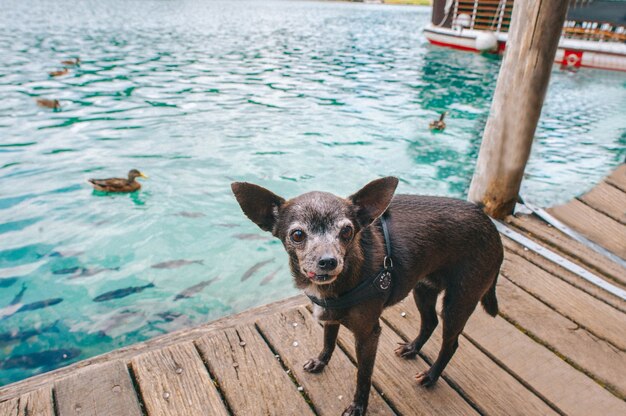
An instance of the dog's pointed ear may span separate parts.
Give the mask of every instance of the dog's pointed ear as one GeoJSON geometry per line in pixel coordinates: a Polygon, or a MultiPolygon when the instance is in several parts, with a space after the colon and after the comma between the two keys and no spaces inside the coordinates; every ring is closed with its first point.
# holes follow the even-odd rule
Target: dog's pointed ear
{"type": "Polygon", "coordinates": [[[285,201],[283,198],[260,186],[245,182],[232,182],[231,188],[241,208],[246,216],[263,230],[272,232],[278,216],[278,210],[285,201]]]}
{"type": "Polygon", "coordinates": [[[364,186],[363,188],[348,198],[357,208],[357,219],[361,227],[365,227],[372,223],[377,218],[384,213],[389,205],[398,184],[398,179],[394,177],[385,177],[373,181],[364,186]]]}

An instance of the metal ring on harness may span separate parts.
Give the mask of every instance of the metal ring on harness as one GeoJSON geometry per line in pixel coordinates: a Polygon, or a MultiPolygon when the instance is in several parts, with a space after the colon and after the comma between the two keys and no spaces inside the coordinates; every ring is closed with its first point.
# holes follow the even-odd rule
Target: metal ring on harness
{"type": "Polygon", "coordinates": [[[385,256],[384,260],[383,265],[385,269],[393,268],[393,262],[391,258],[387,256],[385,256]]]}

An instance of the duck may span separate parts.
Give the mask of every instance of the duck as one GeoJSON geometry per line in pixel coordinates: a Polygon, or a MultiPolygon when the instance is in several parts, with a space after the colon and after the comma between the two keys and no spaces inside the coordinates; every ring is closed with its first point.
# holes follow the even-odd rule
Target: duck
{"type": "Polygon", "coordinates": [[[429,124],[429,128],[432,130],[442,131],[446,128],[446,124],[444,120],[445,116],[447,115],[447,111],[443,111],[445,112],[442,112],[440,117],[439,120],[431,121],[429,124]]]}
{"type": "Polygon", "coordinates": [[[67,68],[63,68],[65,69],[49,72],[49,76],[54,77],[61,76],[65,75],[69,73],[69,69],[67,68]]]}
{"type": "Polygon", "coordinates": [[[41,107],[47,108],[54,109],[56,110],[61,108],[61,106],[59,100],[55,99],[50,99],[40,98],[36,100],[37,105],[41,107]]]}
{"type": "Polygon", "coordinates": [[[141,188],[141,184],[135,180],[138,178],[147,178],[149,177],[136,169],[133,169],[128,172],[128,178],[118,178],[96,179],[88,179],[88,180],[96,190],[104,192],[117,193],[127,193],[136,191],[141,188]]]}
{"type": "Polygon", "coordinates": [[[75,58],[61,61],[61,64],[68,66],[79,66],[81,62],[79,57],[77,57],[75,58]]]}

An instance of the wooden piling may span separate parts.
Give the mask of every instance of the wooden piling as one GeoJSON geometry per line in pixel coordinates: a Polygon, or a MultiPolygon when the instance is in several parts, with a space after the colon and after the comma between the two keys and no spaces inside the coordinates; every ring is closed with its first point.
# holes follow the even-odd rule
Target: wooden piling
{"type": "Polygon", "coordinates": [[[501,69],[499,75],[488,121],[485,130],[475,171],[469,191],[468,200],[484,205],[485,212],[496,218],[503,218],[513,211],[546,92],[556,51],[569,4],[569,0],[516,0],[512,11],[512,24],[501,69]]]}

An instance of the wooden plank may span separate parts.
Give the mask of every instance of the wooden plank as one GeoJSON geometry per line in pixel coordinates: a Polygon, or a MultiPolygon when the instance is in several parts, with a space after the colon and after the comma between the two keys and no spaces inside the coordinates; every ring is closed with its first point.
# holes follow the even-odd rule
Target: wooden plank
{"type": "Polygon", "coordinates": [[[149,340],[131,345],[69,365],[53,371],[35,376],[0,388],[0,401],[16,397],[28,391],[34,390],[63,376],[71,374],[77,370],[95,364],[120,359],[129,360],[136,355],[197,338],[202,335],[210,334],[225,328],[253,321],[262,316],[274,313],[278,308],[287,308],[307,304],[309,300],[303,295],[299,295],[247,310],[240,313],[224,317],[208,323],[194,327],[184,329],[160,336],[155,337],[149,340]]]}
{"type": "Polygon", "coordinates": [[[561,358],[523,333],[500,317],[494,319],[483,313],[476,312],[469,321],[463,334],[484,350],[497,361],[553,404],[565,414],[574,416],[603,415],[626,415],[626,403],[603,388],[593,380],[567,363],[561,358]]]}
{"type": "MultiPolygon", "coordinates": [[[[383,323],[372,380],[377,390],[382,392],[384,396],[400,414],[413,416],[422,415],[474,415],[478,414],[464,398],[450,386],[446,380],[441,379],[432,387],[427,389],[419,385],[414,378],[416,374],[431,368],[420,356],[413,360],[401,359],[395,355],[394,350],[403,339],[388,326],[383,323]]],[[[355,361],[354,339],[350,331],[339,331],[339,342],[342,348],[355,361]]]]}
{"type": "Polygon", "coordinates": [[[626,192],[626,164],[622,164],[609,175],[606,180],[609,183],[625,192],[626,192]]]}
{"type": "MultiPolygon", "coordinates": [[[[558,414],[542,400],[513,377],[466,339],[459,337],[459,346],[452,359],[444,371],[443,376],[452,381],[478,406],[482,414],[491,415],[515,414],[520,415],[543,414],[558,414]]],[[[399,333],[404,339],[412,340],[418,335],[420,324],[420,317],[412,297],[406,299],[401,303],[388,309],[384,314],[385,321],[399,333]]],[[[442,325],[440,324],[429,340],[424,346],[421,351],[431,363],[435,361],[441,345],[441,333],[442,325]]],[[[474,315],[485,316],[484,323],[489,328],[495,319],[488,316],[481,310],[475,312],[474,315]]],[[[471,317],[470,321],[476,318],[471,317]]]]}
{"type": "Polygon", "coordinates": [[[54,416],[54,409],[51,385],[25,394],[19,399],[19,407],[18,416],[54,416]]]}
{"type": "Polygon", "coordinates": [[[292,381],[283,369],[274,355],[254,327],[250,325],[227,329],[214,336],[202,338],[196,341],[198,349],[209,366],[234,414],[241,415],[313,415],[312,411],[292,381]]]}
{"type": "Polygon", "coordinates": [[[107,414],[122,414],[132,416],[141,416],[140,406],[126,366],[123,362],[115,361],[95,366],[77,372],[70,376],[55,382],[55,394],[59,413],[64,416],[95,416],[107,414]]]}
{"type": "Polygon", "coordinates": [[[185,342],[179,344],[142,354],[132,359],[131,364],[136,377],[147,412],[149,416],[169,416],[178,415],[182,416],[197,415],[228,415],[226,408],[197,351],[191,342],[185,342]]]}
{"type": "MultiPolygon", "coordinates": [[[[608,292],[596,285],[565,269],[554,263],[542,256],[530,250],[526,250],[520,245],[505,237],[501,239],[506,250],[521,257],[544,270],[564,280],[579,289],[610,305],[616,309],[626,313],[626,302],[617,296],[608,292]]],[[[618,282],[608,280],[612,285],[618,282]]]]}
{"type": "MultiPolygon", "coordinates": [[[[351,403],[356,387],[356,368],[340,348],[336,349],[329,364],[321,373],[313,374],[304,371],[303,363],[318,354],[323,344],[323,329],[310,315],[308,311],[303,307],[279,313],[259,320],[257,324],[264,337],[278,354],[307,394],[317,414],[322,415],[338,415],[351,403]]],[[[382,399],[379,393],[371,389],[367,415],[391,415],[394,413],[382,399]]]]}
{"type": "Polygon", "coordinates": [[[626,378],[622,375],[626,374],[626,353],[617,349],[605,341],[596,337],[572,321],[563,316],[518,287],[501,275],[498,280],[497,293],[501,314],[538,340],[548,346],[577,367],[585,371],[622,398],[626,398],[626,378]]]}
{"type": "Polygon", "coordinates": [[[19,401],[18,397],[13,399],[1,402],[0,403],[0,415],[5,416],[18,416],[19,401]]]}
{"type": "Polygon", "coordinates": [[[518,217],[507,217],[507,222],[522,231],[528,237],[549,246],[550,249],[556,249],[568,259],[597,274],[603,275],[625,287],[626,285],[626,269],[617,264],[601,254],[576,241],[534,216],[530,215],[523,215],[518,217]]]}
{"type": "Polygon", "coordinates": [[[617,221],[625,225],[626,225],[626,192],[605,182],[601,182],[584,195],[578,198],[588,205],[617,221]]]}
{"type": "Polygon", "coordinates": [[[52,398],[52,392],[50,386],[24,394],[20,398],[16,398],[0,403],[0,416],[54,416],[54,410],[52,398]]]}
{"type": "Polygon", "coordinates": [[[507,252],[500,272],[517,285],[550,306],[554,310],[588,330],[598,337],[604,339],[622,350],[626,350],[626,314],[589,295],[577,289],[568,283],[543,270],[519,256],[508,251],[507,252]]]}
{"type": "Polygon", "coordinates": [[[626,226],[599,212],[577,200],[573,200],[564,205],[554,207],[546,210],[576,231],[584,235],[591,240],[604,247],[615,254],[626,259],[626,226]]]}

